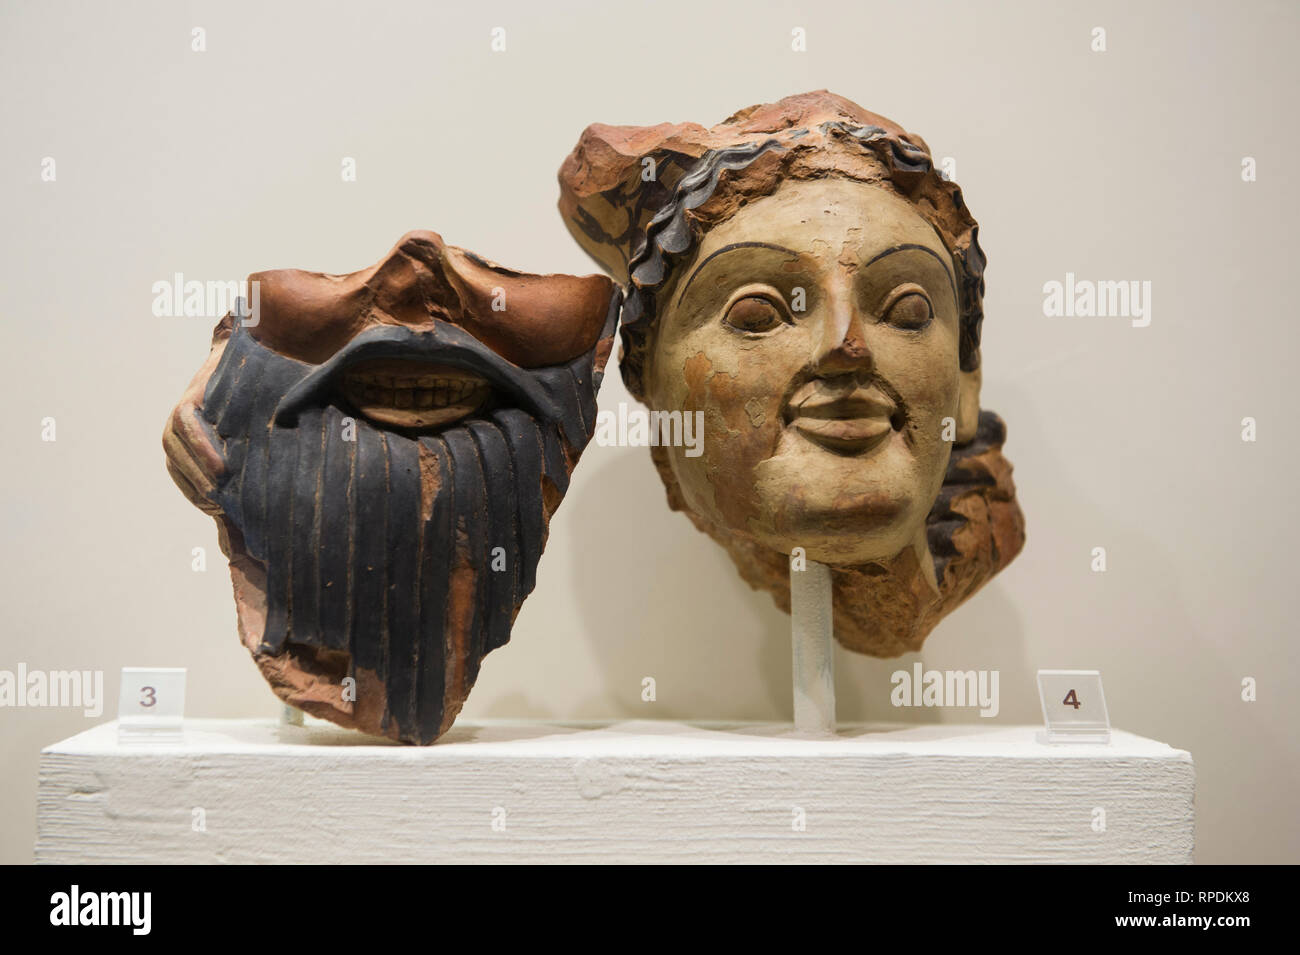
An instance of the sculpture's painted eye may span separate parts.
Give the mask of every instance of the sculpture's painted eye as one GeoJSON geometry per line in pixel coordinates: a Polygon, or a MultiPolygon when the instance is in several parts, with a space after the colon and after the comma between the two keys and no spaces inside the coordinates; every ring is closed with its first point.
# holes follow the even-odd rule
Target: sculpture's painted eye
{"type": "Polygon", "coordinates": [[[772,330],[784,322],[784,311],[768,297],[763,295],[749,295],[735,301],[728,310],[723,320],[732,327],[745,332],[760,333],[772,330]]]}
{"type": "Polygon", "coordinates": [[[918,330],[925,327],[933,317],[933,310],[929,299],[919,290],[909,290],[898,296],[887,308],[884,316],[884,320],[897,327],[908,330],[918,330]]]}

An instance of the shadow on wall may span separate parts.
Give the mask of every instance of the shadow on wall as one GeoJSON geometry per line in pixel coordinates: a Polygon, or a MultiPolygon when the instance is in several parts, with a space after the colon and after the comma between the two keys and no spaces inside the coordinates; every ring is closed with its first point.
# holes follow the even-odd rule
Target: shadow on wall
{"type": "Polygon", "coordinates": [[[767,598],[752,592],[736,574],[723,551],[694,529],[685,516],[671,512],[646,448],[613,448],[591,463],[597,467],[569,516],[573,536],[592,545],[572,548],[574,586],[593,580],[613,580],[613,586],[583,593],[576,602],[583,616],[581,631],[588,638],[590,656],[608,676],[606,682],[619,715],[667,719],[783,719],[790,706],[788,620],[767,598]],[[644,700],[646,679],[653,680],[654,701],[644,700]],[[611,551],[620,554],[623,566],[610,570],[611,551]]]}
{"type": "MultiPolygon", "coordinates": [[[[597,468],[581,494],[567,500],[570,534],[591,545],[573,548],[573,582],[583,589],[575,601],[583,617],[580,630],[588,639],[590,656],[607,676],[609,716],[691,720],[738,719],[789,721],[792,714],[790,620],[767,595],[746,585],[723,550],[694,528],[686,516],[670,511],[646,448],[621,448],[591,461],[597,468]],[[654,702],[642,700],[647,678],[654,679],[654,702]],[[625,563],[613,571],[608,565],[614,550],[625,563]],[[589,582],[612,580],[615,585],[590,589],[589,582]],[[645,520],[657,508],[661,518],[645,520]]],[[[1034,682],[1027,665],[1020,618],[1012,601],[995,581],[930,638],[943,644],[963,642],[940,656],[951,666],[1001,668],[1005,679],[1034,682]],[[980,634],[975,642],[961,636],[963,630],[980,634]],[[1009,674],[1005,663],[1020,661],[1009,674]]],[[[934,708],[895,708],[891,703],[891,675],[921,659],[918,653],[883,661],[836,648],[838,714],[842,721],[929,723],[978,719],[974,711],[948,712],[934,708]]],[[[1019,719],[1036,721],[1037,703],[1031,711],[1019,719]]]]}
{"type": "MultiPolygon", "coordinates": [[[[1190,611],[1187,589],[1203,585],[1198,565],[1210,561],[1223,585],[1224,600],[1239,600],[1250,592],[1246,577],[1256,556],[1244,547],[1237,553],[1205,553],[1193,516],[1181,527],[1123,522],[1079,478],[1070,461],[1044,451],[1054,445],[1070,447],[1077,435],[1051,433],[1036,412],[1030,391],[1008,391],[1025,447],[1034,448],[1035,473],[1021,482],[1023,505],[1030,521],[1029,546],[1007,574],[1028,558],[1036,562],[1033,587],[1016,590],[1034,633],[1026,651],[1028,685],[1018,677],[1016,687],[1033,700],[1034,713],[1017,701],[1014,717],[1021,722],[1040,721],[1033,678],[1037,668],[1100,669],[1111,725],[1191,752],[1196,768],[1196,839],[1198,859],[1246,858],[1264,860],[1275,857],[1275,841],[1262,829],[1245,840],[1227,835],[1240,830],[1236,817],[1244,811],[1270,816],[1269,803],[1287,791],[1273,755],[1296,747],[1279,696],[1248,703],[1241,701],[1242,677],[1263,678],[1255,654],[1235,654],[1234,647],[1246,634],[1216,632],[1190,611]],[[1098,573],[1091,568],[1092,547],[1106,547],[1107,571],[1098,573]],[[1070,509],[1035,506],[1035,498],[1050,499],[1072,501],[1070,509]]],[[[1215,500],[1214,469],[1198,465],[1177,472],[1182,482],[1204,482],[1203,500],[1215,500]]],[[[1168,473],[1171,465],[1158,448],[1149,450],[1141,474],[1168,473]]],[[[1132,495],[1168,494],[1161,483],[1133,481],[1132,495]]],[[[1004,672],[1002,698],[1011,699],[1011,687],[1004,672]]],[[[1076,443],[1078,454],[1102,453],[1076,443]]]]}

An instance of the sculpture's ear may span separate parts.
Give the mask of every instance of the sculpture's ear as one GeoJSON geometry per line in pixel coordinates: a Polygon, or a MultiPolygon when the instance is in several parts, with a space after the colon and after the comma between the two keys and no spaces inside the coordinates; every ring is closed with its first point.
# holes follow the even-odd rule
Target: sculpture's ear
{"type": "Polygon", "coordinates": [[[956,444],[964,444],[974,440],[978,429],[980,410],[980,394],[982,379],[982,372],[979,365],[973,371],[960,371],[959,400],[957,416],[956,444]]]}

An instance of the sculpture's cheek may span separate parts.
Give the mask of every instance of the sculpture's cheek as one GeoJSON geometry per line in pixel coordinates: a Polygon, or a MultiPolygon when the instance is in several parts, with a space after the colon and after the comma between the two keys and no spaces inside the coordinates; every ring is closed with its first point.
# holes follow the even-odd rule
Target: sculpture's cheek
{"type": "Polygon", "coordinates": [[[875,350],[878,371],[897,391],[906,412],[903,435],[905,448],[912,461],[914,492],[919,501],[924,497],[927,509],[941,485],[957,423],[960,389],[959,360],[954,321],[953,328],[935,326],[920,339],[881,342],[875,350]]]}
{"type": "Polygon", "coordinates": [[[672,446],[669,458],[687,504],[713,522],[734,528],[745,528],[757,513],[758,505],[752,494],[755,467],[770,455],[778,439],[781,425],[778,400],[762,382],[763,374],[752,375],[746,364],[735,362],[736,354],[714,348],[683,355],[664,355],[681,373],[658,378],[658,409],[679,410],[690,419],[695,446],[672,446]]]}

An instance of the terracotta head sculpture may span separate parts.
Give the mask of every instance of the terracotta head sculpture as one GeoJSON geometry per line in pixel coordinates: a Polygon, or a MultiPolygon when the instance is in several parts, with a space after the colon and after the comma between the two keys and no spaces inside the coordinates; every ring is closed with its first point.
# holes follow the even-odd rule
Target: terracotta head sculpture
{"type": "Polygon", "coordinates": [[[216,330],[212,352],[171,418],[163,439],[170,473],[192,502],[215,516],[234,582],[240,636],[277,694],[288,703],[343,725],[409,742],[430,743],[450,726],[475,681],[483,655],[507,642],[516,613],[532,589],[550,518],[595,427],[595,395],[610,349],[621,296],[603,276],[533,276],[511,271],[449,246],[432,232],[413,232],[371,269],[341,276],[286,270],[254,274],[261,306],[250,316],[226,316],[216,330]]]}
{"type": "Polygon", "coordinates": [[[561,170],[561,211],[575,239],[628,291],[622,326],[622,372],[630,392],[656,410],[704,413],[703,454],[663,445],[651,450],[671,504],[727,549],[744,578],[789,610],[788,555],[799,552],[832,568],[836,635],[846,647],[884,657],[917,649],[936,623],[1020,552],[1024,536],[999,417],[980,408],[980,354],[984,258],[959,188],[938,174],[923,140],[841,98],[822,91],[744,110],[709,130],[694,124],[588,128],[561,170]]]}

